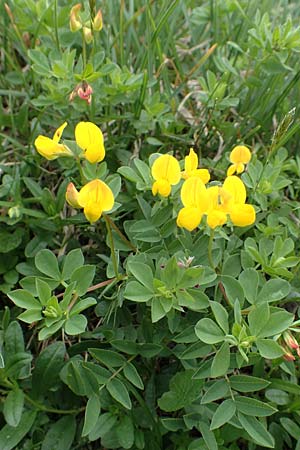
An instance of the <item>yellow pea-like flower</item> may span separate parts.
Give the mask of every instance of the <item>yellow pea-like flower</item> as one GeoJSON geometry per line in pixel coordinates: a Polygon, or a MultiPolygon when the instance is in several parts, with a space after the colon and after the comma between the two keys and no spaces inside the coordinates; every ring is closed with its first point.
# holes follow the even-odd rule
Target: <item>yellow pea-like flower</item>
{"type": "Polygon", "coordinates": [[[227,172],[227,176],[231,176],[235,173],[239,174],[243,172],[246,164],[251,160],[251,153],[249,149],[245,146],[240,145],[235,147],[234,147],[230,154],[230,160],[232,164],[228,169],[227,172]]]}
{"type": "Polygon", "coordinates": [[[34,143],[37,151],[44,157],[49,160],[53,160],[61,156],[74,156],[70,149],[63,144],[60,144],[59,142],[62,135],[63,131],[67,125],[67,122],[65,122],[56,130],[52,139],[46,136],[40,135],[36,138],[34,143]]]}
{"type": "Polygon", "coordinates": [[[95,163],[99,162],[103,160],[105,156],[105,151],[103,134],[98,126],[91,122],[79,122],[75,129],[75,137],[77,145],[82,149],[84,153],[84,157],[91,163],[95,163]]]}
{"type": "Polygon", "coordinates": [[[198,177],[189,177],[183,184],[181,191],[181,199],[184,206],[179,212],[177,219],[177,225],[186,229],[189,231],[191,231],[197,227],[200,223],[203,215],[207,210],[209,206],[209,199],[206,188],[202,180],[198,177]]]}
{"type": "Polygon", "coordinates": [[[151,169],[151,174],[155,181],[152,186],[152,191],[153,195],[159,194],[164,197],[168,197],[171,192],[171,186],[179,183],[181,176],[180,168],[179,163],[176,158],[168,154],[166,154],[158,157],[154,162],[151,169]]]}
{"type": "Polygon", "coordinates": [[[84,213],[89,222],[93,223],[97,221],[101,216],[102,212],[106,212],[111,210],[114,204],[114,197],[112,192],[108,185],[99,179],[95,179],[85,185],[81,189],[78,194],[77,200],[79,205],[84,209],[84,213]]]}
{"type": "Polygon", "coordinates": [[[195,176],[200,178],[203,182],[205,185],[210,179],[210,175],[208,170],[206,169],[198,169],[198,157],[197,155],[192,148],[191,148],[188,156],[185,157],[184,169],[185,169],[182,173],[182,178],[187,179],[190,177],[195,176]]]}

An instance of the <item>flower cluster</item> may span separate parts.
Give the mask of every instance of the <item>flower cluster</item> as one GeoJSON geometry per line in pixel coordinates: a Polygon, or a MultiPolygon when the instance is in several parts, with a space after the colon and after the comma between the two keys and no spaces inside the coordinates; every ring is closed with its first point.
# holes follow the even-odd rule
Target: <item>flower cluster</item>
{"type": "Polygon", "coordinates": [[[102,11],[99,9],[91,23],[93,25],[90,27],[90,21],[84,21],[81,16],[80,11],[82,6],[80,2],[71,8],[70,15],[70,31],[75,32],[82,29],[84,38],[89,45],[93,40],[93,35],[92,31],[100,31],[103,27],[102,11]]]}
{"type": "Polygon", "coordinates": [[[195,152],[191,148],[189,155],[185,157],[184,166],[184,171],[181,172],[179,163],[177,159],[170,155],[163,155],[157,158],[154,163],[151,170],[154,181],[152,191],[154,195],[159,194],[164,197],[168,197],[171,192],[171,186],[178,184],[181,178],[185,180],[182,185],[181,190],[181,200],[184,207],[178,212],[177,225],[191,231],[198,227],[204,215],[206,216],[206,221],[209,227],[213,229],[227,223],[228,219],[235,225],[241,227],[250,225],[254,223],[256,216],[254,207],[246,202],[246,189],[244,184],[241,179],[234,175],[235,172],[239,174],[244,171],[245,165],[251,158],[251,154],[248,148],[243,146],[237,146],[232,151],[230,155],[230,160],[232,164],[229,168],[223,185],[206,186],[210,179],[210,175],[207,169],[198,169],[198,158],[195,152]]]}
{"type": "MultiPolygon", "coordinates": [[[[80,151],[79,155],[74,154],[65,143],[60,143],[60,141],[63,131],[67,125],[67,121],[56,130],[52,139],[43,135],[39,135],[35,141],[35,146],[38,152],[44,157],[49,160],[53,160],[59,157],[66,156],[78,159],[83,158],[93,164],[97,163],[103,160],[105,156],[104,138],[100,129],[93,122],[79,122],[75,128],[75,137],[76,143],[80,151]]],[[[103,213],[111,210],[114,204],[114,197],[112,191],[106,183],[99,179],[95,179],[85,184],[78,192],[73,183],[69,183],[66,193],[66,200],[73,208],[83,208],[86,218],[92,223],[97,221],[103,213]]]]}
{"type": "Polygon", "coordinates": [[[298,341],[295,338],[289,330],[283,333],[283,342],[281,342],[281,346],[284,352],[284,353],[283,357],[288,361],[293,361],[296,359],[293,353],[292,353],[295,349],[297,354],[300,358],[300,349],[298,341]]]}

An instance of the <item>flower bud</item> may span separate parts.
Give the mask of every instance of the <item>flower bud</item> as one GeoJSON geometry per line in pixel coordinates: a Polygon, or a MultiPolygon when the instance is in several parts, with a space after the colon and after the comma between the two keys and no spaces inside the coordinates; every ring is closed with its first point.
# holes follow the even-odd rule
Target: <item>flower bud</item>
{"type": "Polygon", "coordinates": [[[79,3],[72,7],[70,14],[70,30],[73,32],[75,32],[82,28],[82,24],[81,19],[79,15],[79,12],[81,8],[81,4],[79,3]]]}
{"type": "Polygon", "coordinates": [[[72,182],[70,182],[67,187],[66,194],[66,202],[74,208],[81,208],[81,207],[78,202],[78,195],[79,193],[72,182]]]}
{"type": "Polygon", "coordinates": [[[83,29],[84,38],[87,44],[90,44],[93,40],[93,35],[91,29],[88,27],[84,26],[83,29]]]}
{"type": "Polygon", "coordinates": [[[12,219],[17,219],[21,217],[22,213],[20,207],[17,205],[8,209],[8,216],[12,219]]]}
{"type": "Polygon", "coordinates": [[[94,18],[92,26],[94,31],[100,31],[103,27],[103,22],[102,13],[100,9],[99,9],[97,13],[94,18]]]}
{"type": "Polygon", "coordinates": [[[296,349],[296,351],[299,347],[299,345],[298,343],[292,334],[288,331],[287,331],[283,333],[283,337],[285,342],[290,349],[296,349]]]}

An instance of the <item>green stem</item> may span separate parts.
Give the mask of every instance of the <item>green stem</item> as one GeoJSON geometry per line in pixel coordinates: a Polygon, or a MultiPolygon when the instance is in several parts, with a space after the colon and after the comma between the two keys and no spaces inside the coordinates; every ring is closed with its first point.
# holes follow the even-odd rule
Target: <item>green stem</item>
{"type": "Polygon", "coordinates": [[[212,268],[212,269],[216,269],[215,268],[212,255],[212,247],[214,235],[214,229],[211,229],[210,234],[208,246],[208,257],[209,263],[212,268]]]}
{"type": "Polygon", "coordinates": [[[55,35],[56,45],[59,52],[60,47],[59,43],[58,28],[58,24],[57,7],[57,0],[54,0],[54,12],[55,30],[55,35]]]}
{"type": "Polygon", "coordinates": [[[39,403],[34,400],[29,396],[26,394],[24,394],[26,400],[38,409],[38,410],[47,412],[51,413],[60,414],[77,414],[85,410],[85,407],[84,407],[77,409],[64,410],[53,408],[49,408],[44,405],[39,403]]]}
{"type": "Polygon", "coordinates": [[[82,53],[83,69],[83,73],[85,70],[86,66],[87,58],[86,43],[84,33],[82,28],[82,53]]]}
{"type": "Polygon", "coordinates": [[[105,220],[108,233],[109,240],[111,252],[112,261],[116,278],[117,280],[119,279],[118,264],[116,257],[114,244],[111,226],[110,223],[110,222],[106,214],[103,213],[103,216],[105,220]]]}
{"type": "Polygon", "coordinates": [[[109,221],[111,227],[116,231],[119,236],[127,246],[133,250],[135,252],[137,252],[137,248],[125,237],[118,227],[112,220],[109,216],[106,216],[108,221],[109,221]]]}
{"type": "Polygon", "coordinates": [[[84,174],[83,169],[81,165],[80,160],[79,158],[76,158],[76,162],[80,175],[81,179],[81,183],[84,184],[86,184],[87,180],[84,174]]]}

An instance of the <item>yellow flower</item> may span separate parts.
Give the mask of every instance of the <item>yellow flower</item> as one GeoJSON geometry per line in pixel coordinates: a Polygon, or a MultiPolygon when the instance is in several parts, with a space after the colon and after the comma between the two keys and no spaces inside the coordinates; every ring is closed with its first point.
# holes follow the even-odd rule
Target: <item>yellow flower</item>
{"type": "Polygon", "coordinates": [[[103,26],[103,22],[102,13],[100,9],[97,12],[97,14],[95,16],[92,24],[93,28],[94,31],[98,31],[102,30],[103,26]]]}
{"type": "Polygon", "coordinates": [[[244,183],[236,176],[230,176],[225,179],[222,187],[214,186],[208,189],[208,193],[210,201],[210,206],[207,212],[207,224],[213,229],[226,223],[228,215],[235,226],[247,226],[253,224],[255,221],[256,215],[253,205],[245,204],[246,198],[246,189],[244,183]]]}
{"type": "Polygon", "coordinates": [[[166,154],[158,157],[154,162],[152,166],[151,171],[153,177],[155,181],[152,187],[152,191],[153,195],[157,195],[157,193],[164,197],[170,196],[171,190],[171,185],[175,185],[179,183],[181,176],[180,168],[179,163],[176,158],[170,155],[166,154]]]}
{"type": "Polygon", "coordinates": [[[73,32],[75,32],[82,28],[82,24],[81,19],[79,15],[79,12],[81,8],[81,4],[79,3],[75,5],[74,5],[71,10],[70,13],[70,30],[73,32]]]}
{"type": "Polygon", "coordinates": [[[205,185],[210,179],[210,175],[208,170],[206,169],[198,169],[198,157],[197,155],[192,148],[190,148],[190,152],[188,156],[185,157],[185,169],[182,173],[182,178],[186,179],[193,176],[199,177],[203,182],[205,185]]]}
{"type": "Polygon", "coordinates": [[[99,162],[103,160],[105,156],[105,151],[103,135],[101,131],[94,123],[88,122],[81,122],[76,125],[75,131],[75,137],[77,145],[84,151],[84,157],[91,163],[95,163],[99,162]]]}
{"type": "Polygon", "coordinates": [[[34,143],[37,150],[42,156],[49,160],[55,159],[61,156],[73,156],[73,154],[64,144],[60,144],[59,142],[64,129],[67,125],[67,122],[65,122],[56,130],[52,139],[48,137],[40,135],[36,138],[34,143]]]}
{"type": "Polygon", "coordinates": [[[230,160],[232,164],[228,169],[227,172],[227,176],[231,176],[235,173],[239,174],[243,172],[244,170],[244,165],[248,163],[251,159],[251,153],[249,149],[247,147],[243,146],[238,146],[234,147],[230,154],[230,160]]]}
{"type": "Polygon", "coordinates": [[[98,179],[95,179],[83,186],[79,192],[76,189],[72,182],[68,186],[66,194],[66,199],[69,204],[74,207],[84,208],[84,213],[89,222],[93,223],[97,221],[101,216],[103,212],[106,212],[111,210],[114,204],[114,197],[112,192],[110,188],[102,181],[98,179]]]}
{"type": "Polygon", "coordinates": [[[197,227],[200,223],[203,215],[209,207],[209,199],[206,188],[202,180],[198,177],[189,177],[183,184],[181,191],[181,199],[184,206],[179,212],[177,219],[177,225],[186,229],[189,231],[191,231],[197,227]]]}
{"type": "Polygon", "coordinates": [[[223,186],[224,190],[229,193],[231,197],[227,205],[227,211],[233,224],[242,227],[250,225],[254,223],[256,219],[256,214],[255,210],[253,206],[245,203],[246,199],[246,188],[241,179],[235,176],[230,176],[225,179],[223,186]]]}

